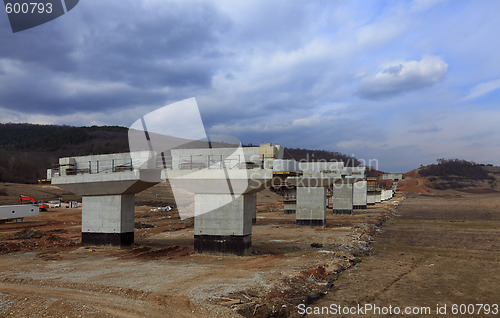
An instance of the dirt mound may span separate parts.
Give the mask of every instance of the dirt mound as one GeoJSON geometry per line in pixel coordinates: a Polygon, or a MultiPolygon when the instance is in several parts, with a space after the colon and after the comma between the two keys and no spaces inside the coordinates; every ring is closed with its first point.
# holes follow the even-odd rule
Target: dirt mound
{"type": "Polygon", "coordinates": [[[324,278],[328,274],[325,268],[323,267],[320,267],[316,268],[312,268],[302,272],[301,273],[300,275],[305,278],[311,277],[311,276],[315,279],[319,279],[324,278]]]}
{"type": "Polygon", "coordinates": [[[48,242],[64,242],[65,240],[59,236],[51,233],[46,239],[48,242]]]}
{"type": "Polygon", "coordinates": [[[398,190],[405,192],[420,194],[428,193],[433,187],[433,183],[427,179],[419,175],[418,170],[420,169],[415,169],[404,174],[404,179],[398,182],[398,190]]]}
{"type": "Polygon", "coordinates": [[[46,233],[42,231],[36,230],[35,230],[32,228],[27,228],[18,232],[13,235],[13,239],[27,239],[40,238],[46,235],[46,233]]]}
{"type": "Polygon", "coordinates": [[[135,222],[134,224],[134,228],[137,229],[141,229],[154,228],[155,226],[151,224],[149,224],[141,221],[139,222],[135,222]]]}

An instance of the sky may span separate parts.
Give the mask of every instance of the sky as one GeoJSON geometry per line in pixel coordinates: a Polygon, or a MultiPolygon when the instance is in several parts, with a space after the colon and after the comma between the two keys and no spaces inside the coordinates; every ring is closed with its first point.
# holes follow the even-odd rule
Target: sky
{"type": "Polygon", "coordinates": [[[82,0],[75,8],[55,20],[22,32],[12,33],[6,13],[0,15],[0,122],[73,125],[78,126],[105,125],[129,126],[143,116],[163,106],[192,97],[196,98],[207,133],[237,136],[243,143],[273,142],[284,146],[338,151],[377,165],[379,169],[392,172],[403,172],[434,162],[439,158],[455,158],[500,165],[500,43],[500,1],[439,1],[435,0],[395,1],[306,1],[254,0],[248,1],[82,0]]]}

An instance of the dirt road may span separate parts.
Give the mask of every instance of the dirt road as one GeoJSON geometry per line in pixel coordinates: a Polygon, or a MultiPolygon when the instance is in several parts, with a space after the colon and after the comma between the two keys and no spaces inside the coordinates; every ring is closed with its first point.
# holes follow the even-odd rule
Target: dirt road
{"type": "MultiPolygon", "coordinates": [[[[452,311],[454,307],[469,313],[468,317],[498,317],[500,313],[494,315],[494,308],[487,314],[488,308],[494,304],[500,305],[500,198],[499,194],[466,194],[440,196],[417,195],[409,196],[397,211],[400,216],[393,218],[384,225],[384,231],[376,239],[373,245],[374,253],[350,270],[344,273],[336,283],[332,292],[311,306],[311,310],[319,310],[323,307],[332,306],[333,311],[339,311],[338,305],[348,307],[371,304],[381,307],[411,307],[422,317],[446,317],[455,316],[452,311]],[[442,309],[446,305],[446,315],[437,314],[437,305],[442,309]],[[482,308],[478,304],[489,304],[482,308]]],[[[365,317],[376,316],[373,311],[361,312],[352,311],[358,314],[348,314],[332,315],[338,317],[365,317]]]]}

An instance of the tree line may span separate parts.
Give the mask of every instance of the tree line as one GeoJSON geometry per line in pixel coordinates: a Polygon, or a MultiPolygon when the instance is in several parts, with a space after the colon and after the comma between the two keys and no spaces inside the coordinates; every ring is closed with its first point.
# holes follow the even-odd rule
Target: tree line
{"type": "Polygon", "coordinates": [[[36,183],[38,179],[46,179],[46,169],[51,168],[52,164],[57,164],[60,157],[119,152],[129,152],[128,139],[128,129],[123,127],[111,126],[74,127],[70,126],[26,124],[10,124],[0,124],[0,182],[31,183],[36,183]]]}
{"type": "MultiPolygon", "coordinates": [[[[80,127],[53,125],[21,124],[0,124],[0,182],[35,183],[40,179],[45,179],[47,169],[58,163],[59,157],[91,155],[124,152],[129,152],[128,135],[128,128],[116,126],[102,126],[80,127]]],[[[362,163],[356,158],[337,152],[322,150],[312,150],[300,148],[285,148],[284,159],[294,159],[298,161],[342,161],[347,167],[358,166],[362,163]]]]}
{"type": "Polygon", "coordinates": [[[483,167],[483,165],[474,162],[458,159],[447,159],[441,158],[437,160],[437,164],[432,164],[420,169],[419,172],[420,175],[425,177],[432,176],[444,177],[457,176],[475,180],[482,180],[494,178],[488,175],[488,173],[483,167]]]}

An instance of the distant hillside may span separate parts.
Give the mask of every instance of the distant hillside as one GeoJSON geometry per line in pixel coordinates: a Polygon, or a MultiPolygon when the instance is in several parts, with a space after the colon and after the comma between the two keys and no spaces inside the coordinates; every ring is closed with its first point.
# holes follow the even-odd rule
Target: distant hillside
{"type": "Polygon", "coordinates": [[[0,182],[33,183],[42,178],[46,178],[46,169],[57,163],[59,157],[120,152],[128,152],[128,129],[123,127],[111,126],[74,127],[68,126],[21,124],[0,124],[0,182]]]}
{"type": "MultiPolygon", "coordinates": [[[[80,127],[49,125],[19,124],[0,124],[0,182],[29,183],[34,183],[46,177],[46,169],[57,163],[59,157],[125,152],[129,152],[128,137],[128,128],[116,126],[104,126],[80,127]]],[[[313,161],[323,160],[332,161],[342,161],[348,166],[356,166],[361,163],[355,158],[340,153],[321,150],[312,150],[296,148],[285,148],[285,157],[291,159],[313,161]]]]}
{"type": "Polygon", "coordinates": [[[104,126],[80,127],[49,125],[17,124],[0,124],[0,149],[3,151],[38,151],[47,152],[62,151],[71,155],[86,153],[107,153],[124,151],[128,151],[128,129],[123,127],[113,126],[104,126]]]}
{"type": "Polygon", "coordinates": [[[479,164],[476,163],[458,159],[438,159],[436,164],[429,165],[421,168],[418,170],[418,174],[431,182],[433,188],[442,190],[449,189],[481,188],[490,189],[498,189],[500,185],[499,185],[498,181],[500,178],[500,168],[489,165],[479,164]]]}

